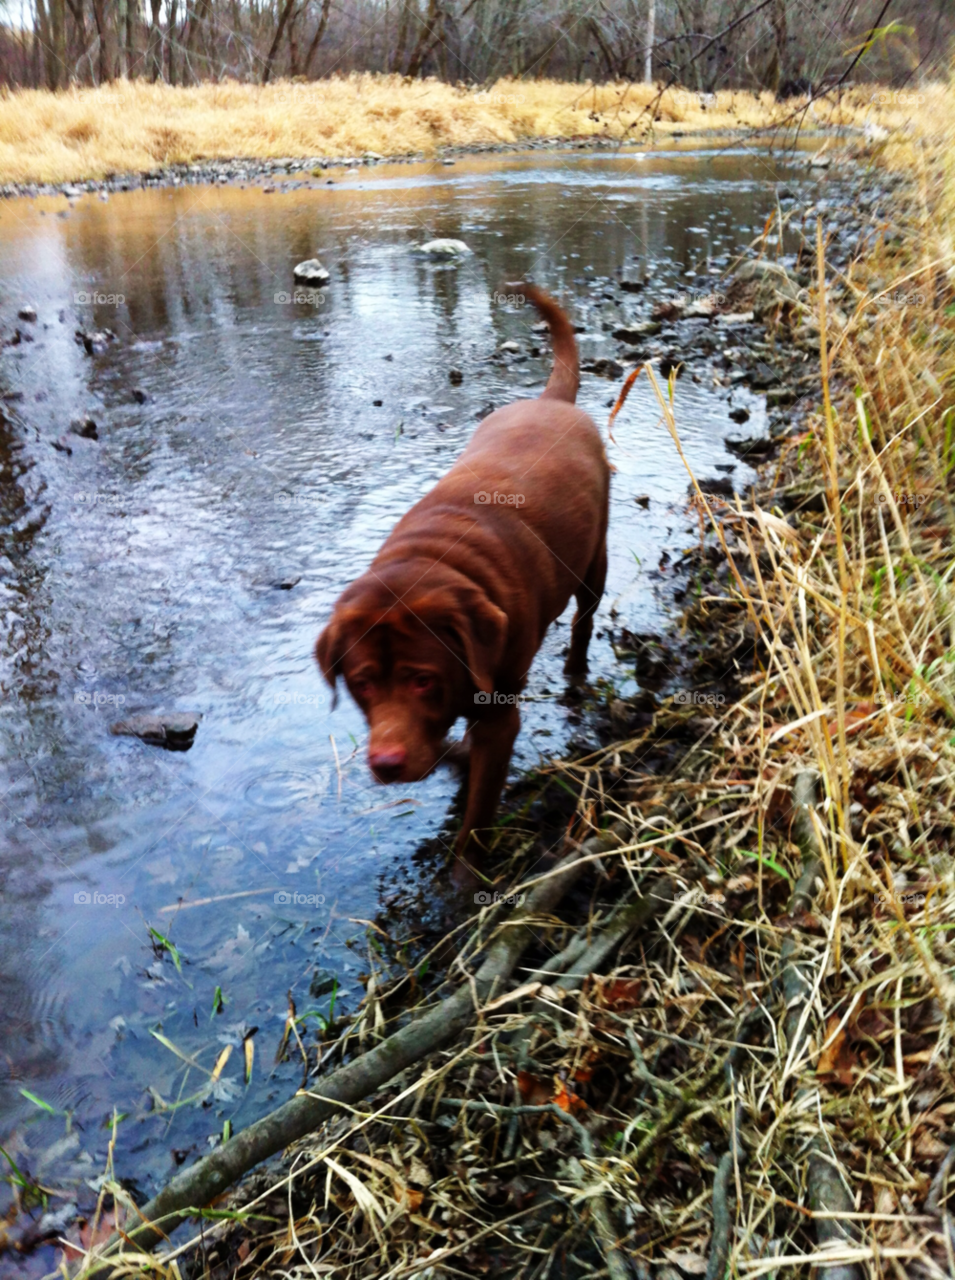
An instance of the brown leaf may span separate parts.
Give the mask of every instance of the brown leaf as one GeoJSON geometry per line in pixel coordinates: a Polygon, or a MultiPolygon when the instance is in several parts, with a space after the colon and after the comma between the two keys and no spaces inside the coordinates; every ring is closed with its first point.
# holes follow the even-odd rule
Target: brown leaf
{"type": "Polygon", "coordinates": [[[562,1111],[572,1113],[586,1108],[586,1103],[579,1096],[568,1090],[563,1082],[559,1082],[553,1100],[562,1111]]]}
{"type": "Polygon", "coordinates": [[[838,1015],[832,1015],[828,1021],[824,1047],[819,1056],[816,1068],[818,1076],[834,1077],[841,1085],[852,1085],[854,1078],[853,1070],[858,1066],[858,1058],[849,1044],[845,1026],[838,1030],[841,1019],[838,1015]]]}
{"type": "Polygon", "coordinates": [[[752,889],[754,882],[753,877],[747,874],[742,874],[732,878],[723,885],[725,893],[731,893],[740,894],[752,889]]]}
{"type": "Polygon", "coordinates": [[[552,1099],[552,1084],[529,1072],[517,1071],[517,1084],[522,1102],[527,1105],[540,1106],[547,1105],[552,1099]]]}
{"type": "Polygon", "coordinates": [[[947,1154],[949,1149],[948,1145],[940,1141],[925,1129],[919,1135],[914,1144],[914,1151],[918,1158],[928,1160],[941,1159],[947,1154]]]}
{"type": "Polygon", "coordinates": [[[631,1010],[640,1004],[643,989],[641,981],[634,979],[615,979],[615,980],[597,984],[597,1001],[600,1005],[622,1012],[631,1010]]]}
{"type": "Polygon", "coordinates": [[[684,1272],[691,1275],[702,1275],[706,1273],[708,1264],[706,1256],[685,1250],[671,1249],[664,1249],[663,1253],[667,1260],[684,1272]]]}

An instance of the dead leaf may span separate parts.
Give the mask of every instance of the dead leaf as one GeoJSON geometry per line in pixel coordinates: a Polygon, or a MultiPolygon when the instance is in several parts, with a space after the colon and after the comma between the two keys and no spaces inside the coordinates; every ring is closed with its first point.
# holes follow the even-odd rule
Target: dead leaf
{"type": "Polygon", "coordinates": [[[628,1011],[638,1006],[641,1002],[643,987],[641,981],[634,979],[616,979],[611,981],[596,983],[596,989],[597,1003],[604,1007],[608,1007],[620,1012],[628,1011]]]}
{"type": "Polygon", "coordinates": [[[416,1157],[412,1157],[410,1161],[408,1176],[409,1181],[419,1186],[426,1187],[430,1186],[432,1181],[432,1177],[429,1171],[422,1161],[416,1157]]]}
{"type": "Polygon", "coordinates": [[[681,1270],[691,1275],[705,1275],[708,1265],[707,1258],[702,1255],[684,1250],[670,1249],[664,1249],[663,1252],[666,1259],[681,1270]]]}
{"type": "Polygon", "coordinates": [[[519,1071],[517,1075],[517,1084],[521,1099],[525,1105],[542,1106],[546,1105],[552,1100],[552,1091],[550,1083],[529,1072],[519,1071]]]}
{"type": "Polygon", "coordinates": [[[832,1076],[841,1084],[848,1086],[854,1082],[854,1070],[858,1065],[858,1058],[849,1044],[845,1027],[840,1027],[841,1019],[839,1015],[832,1015],[827,1022],[827,1031],[823,1049],[820,1054],[816,1067],[817,1076],[832,1076]]]}
{"type": "Polygon", "coordinates": [[[753,877],[747,874],[741,874],[727,881],[723,888],[725,893],[743,893],[753,888],[754,882],[753,877]]]}
{"type": "Polygon", "coordinates": [[[553,1100],[560,1109],[567,1113],[572,1113],[586,1109],[586,1104],[582,1098],[567,1089],[565,1083],[559,1081],[553,1100]]]}
{"type": "Polygon", "coordinates": [[[940,1141],[933,1135],[926,1130],[922,1130],[914,1144],[914,1153],[921,1159],[941,1159],[947,1154],[949,1149],[948,1145],[940,1141]]]}

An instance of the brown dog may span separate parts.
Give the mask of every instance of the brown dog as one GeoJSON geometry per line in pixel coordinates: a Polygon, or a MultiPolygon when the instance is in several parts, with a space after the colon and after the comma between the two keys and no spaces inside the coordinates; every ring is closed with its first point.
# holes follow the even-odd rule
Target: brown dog
{"type": "Polygon", "coordinates": [[[574,404],[579,384],[577,348],[570,323],[556,302],[529,284],[507,286],[531,301],[549,325],[556,360],[548,384],[539,399],[513,403],[487,416],[450,472],[399,521],[368,569],[338,598],[332,619],[317,641],[316,658],[332,688],[341,674],[369,724],[368,762],[375,778],[384,784],[425,778],[450,751],[444,738],[459,716],[467,718],[470,761],[468,801],[455,852],[476,856],[471,834],[492,824],[520,723],[517,702],[548,626],[563,612],[572,594],[577,602],[565,672],[574,679],[584,675],[594,615],[605,585],[609,470],[599,432],[591,418],[574,404]]]}

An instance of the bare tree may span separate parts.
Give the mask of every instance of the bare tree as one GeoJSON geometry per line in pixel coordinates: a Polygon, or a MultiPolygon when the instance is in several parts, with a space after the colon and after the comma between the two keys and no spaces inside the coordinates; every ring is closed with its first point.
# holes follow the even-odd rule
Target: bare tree
{"type": "Polygon", "coordinates": [[[267,83],[277,77],[381,70],[482,84],[504,75],[587,79],[653,80],[654,73],[701,91],[723,87],[784,88],[808,77],[817,85],[863,80],[904,83],[909,76],[947,75],[955,36],[955,5],[949,0],[893,0],[894,39],[880,39],[887,0],[816,0],[796,6],[793,0],[531,0],[336,0],[169,0],[88,0],[51,0],[32,0],[32,31],[2,22],[19,0],[0,0],[0,84],[41,85],[55,90],[72,83],[106,83],[118,74],[181,83],[228,76],[267,83]]]}

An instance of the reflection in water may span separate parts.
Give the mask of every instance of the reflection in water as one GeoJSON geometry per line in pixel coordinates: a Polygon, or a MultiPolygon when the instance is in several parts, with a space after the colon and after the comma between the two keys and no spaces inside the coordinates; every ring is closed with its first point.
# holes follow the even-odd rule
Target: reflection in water
{"type": "MultiPolygon", "coordinates": [[[[258,1067],[247,1091],[237,1066],[211,1107],[154,1115],[155,1102],[193,1095],[204,1079],[154,1038],[156,1031],[209,1067],[222,1046],[257,1025],[263,1064],[279,1041],[290,988],[303,1009],[316,965],[339,976],[339,1008],[355,1009],[363,948],[347,949],[377,905],[376,877],[405,867],[414,848],[441,830],[457,783],[445,771],[397,796],[372,785],[362,759],[363,721],[346,698],[334,710],[310,652],[337,593],[361,569],[398,516],[448,467],[487,408],[542,387],[550,365],[526,314],[499,304],[494,292],[525,272],[571,302],[585,359],[617,352],[608,330],[636,313],[637,298],[608,287],[616,276],[648,276],[652,290],[721,269],[762,224],[777,174],[758,154],[672,153],[644,156],[479,158],[450,169],[395,167],[282,193],[202,187],[83,199],[61,220],[62,199],[0,206],[4,334],[23,300],[38,308],[34,339],[0,356],[7,418],[0,426],[4,618],[0,647],[3,835],[0,955],[0,1138],[35,1171],[64,1126],[21,1096],[25,1087],[79,1122],[48,1175],[61,1181],[101,1170],[112,1106],[126,1113],[117,1166],[147,1190],[170,1171],[170,1151],[201,1152],[228,1115],[240,1127],[295,1086],[295,1067],[258,1067]],[[119,716],[176,709],[203,716],[193,749],[173,755],[107,733],[119,716]],[[312,306],[287,302],[295,262],[319,254],[333,279],[312,306]],[[475,253],[458,266],[435,265],[409,252],[410,244],[442,235],[466,239],[475,253]],[[50,448],[76,414],[90,412],[99,424],[99,443],[70,436],[71,454],[50,448]],[[74,336],[76,327],[114,330],[119,340],[91,358],[74,336]],[[494,354],[509,337],[522,344],[515,358],[494,354]],[[212,1014],[217,987],[226,1007],[212,1014]]],[[[662,623],[650,571],[681,530],[686,483],[645,384],[638,384],[617,434],[608,588],[601,614],[642,633],[662,623]]],[[[566,710],[557,702],[565,627],[556,626],[535,665],[515,766],[529,766],[567,740],[566,710]]],[[[684,377],[677,400],[685,448],[702,476],[727,460],[728,402],[684,377]]],[[[628,674],[599,634],[592,647],[592,671],[626,689],[628,674]]],[[[580,402],[602,422],[614,385],[586,376],[580,402]]]]}

